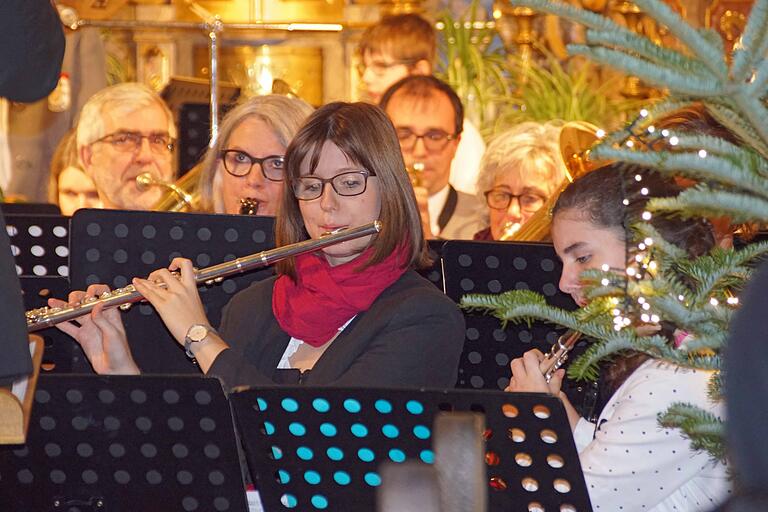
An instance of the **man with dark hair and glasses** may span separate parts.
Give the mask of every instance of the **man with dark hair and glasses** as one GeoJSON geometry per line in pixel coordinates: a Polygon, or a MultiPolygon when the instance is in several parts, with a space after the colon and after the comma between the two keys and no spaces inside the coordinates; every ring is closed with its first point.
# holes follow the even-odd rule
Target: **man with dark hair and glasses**
{"type": "Polygon", "coordinates": [[[173,152],[176,135],[176,129],[172,114],[161,98],[147,86],[137,83],[123,83],[103,89],[90,98],[83,107],[77,127],[77,148],[82,167],[95,184],[104,208],[139,210],[151,209],[161,198],[163,191],[161,187],[141,188],[136,181],[136,177],[144,173],[149,173],[155,181],[170,182],[174,179],[173,152]]]}
{"type": "Polygon", "coordinates": [[[432,76],[420,76],[414,75],[401,80],[388,89],[381,100],[381,106],[394,124],[406,165],[410,173],[421,211],[425,234],[432,238],[453,239],[471,239],[474,234],[485,225],[483,205],[475,196],[458,191],[450,184],[451,166],[462,134],[463,118],[463,107],[456,93],[445,83],[432,76]]]}

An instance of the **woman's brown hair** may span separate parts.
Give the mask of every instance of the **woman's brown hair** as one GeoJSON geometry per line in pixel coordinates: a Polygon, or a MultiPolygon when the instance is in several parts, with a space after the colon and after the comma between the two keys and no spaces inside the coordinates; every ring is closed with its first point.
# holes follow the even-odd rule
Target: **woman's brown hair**
{"type": "MultiPolygon", "coordinates": [[[[286,181],[276,220],[276,242],[278,246],[292,244],[309,238],[305,228],[298,201],[293,193],[291,183],[300,176],[302,164],[306,162],[311,175],[315,172],[323,146],[327,142],[334,143],[350,161],[371,172],[378,181],[381,204],[379,219],[382,223],[382,229],[372,243],[373,255],[359,266],[358,271],[383,260],[399,247],[403,247],[409,252],[405,265],[412,268],[428,265],[429,257],[414,193],[407,175],[395,129],[382,110],[370,104],[335,102],[323,106],[310,116],[291,142],[286,152],[286,181]]],[[[290,258],[277,263],[278,272],[296,278],[294,259],[290,258]]]]}

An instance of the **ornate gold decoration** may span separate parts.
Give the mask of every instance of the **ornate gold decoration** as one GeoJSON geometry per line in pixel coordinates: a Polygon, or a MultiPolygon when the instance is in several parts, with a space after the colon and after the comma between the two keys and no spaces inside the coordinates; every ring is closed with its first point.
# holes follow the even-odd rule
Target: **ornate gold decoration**
{"type": "MultiPolygon", "coordinates": [[[[319,105],[323,104],[323,57],[321,48],[277,45],[262,45],[257,47],[247,46],[225,47],[220,49],[219,60],[219,72],[222,79],[232,82],[240,87],[242,96],[251,96],[271,93],[277,80],[282,81],[295,93],[310,104],[319,105]]],[[[199,46],[194,48],[193,58],[196,77],[209,78],[208,47],[199,46]]],[[[278,82],[278,87],[284,86],[278,82]]]]}

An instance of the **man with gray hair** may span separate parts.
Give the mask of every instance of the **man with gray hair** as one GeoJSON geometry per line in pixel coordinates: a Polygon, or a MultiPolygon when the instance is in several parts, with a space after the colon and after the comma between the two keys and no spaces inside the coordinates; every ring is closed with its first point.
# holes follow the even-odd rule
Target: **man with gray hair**
{"type": "Polygon", "coordinates": [[[163,189],[159,187],[139,188],[135,180],[140,174],[148,173],[157,181],[169,182],[174,179],[173,148],[177,133],[172,114],[161,98],[147,86],[137,83],[123,83],[103,89],[90,98],[83,107],[77,127],[77,151],[84,170],[94,183],[104,208],[137,210],[150,209],[161,198],[163,189]]]}

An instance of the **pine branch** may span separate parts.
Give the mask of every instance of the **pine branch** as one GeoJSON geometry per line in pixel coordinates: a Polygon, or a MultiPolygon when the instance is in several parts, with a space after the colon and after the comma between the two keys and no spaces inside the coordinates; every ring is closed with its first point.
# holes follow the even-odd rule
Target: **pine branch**
{"type": "Polygon", "coordinates": [[[617,49],[625,52],[629,51],[649,61],[668,67],[672,66],[683,72],[693,73],[702,77],[707,77],[711,80],[717,80],[716,76],[704,65],[699,61],[686,56],[677,51],[660,46],[644,37],[639,37],[634,33],[627,31],[618,33],[593,30],[587,30],[586,40],[589,45],[598,45],[618,47],[617,49]]]}
{"type": "Polygon", "coordinates": [[[632,225],[632,229],[638,236],[641,239],[651,238],[653,241],[653,246],[669,259],[673,260],[684,259],[688,257],[686,251],[679,247],[667,241],[652,224],[645,222],[640,222],[632,225]]]}
{"type": "Polygon", "coordinates": [[[716,460],[726,462],[725,443],[724,444],[725,431],[724,424],[721,418],[692,404],[678,402],[671,405],[667,411],[659,414],[658,421],[665,428],[678,428],[682,430],[685,437],[689,439],[694,449],[707,451],[716,460]]]}
{"type": "Polygon", "coordinates": [[[575,380],[589,380],[593,381],[597,379],[599,375],[599,366],[600,362],[607,358],[617,355],[621,352],[634,349],[636,336],[631,330],[626,329],[618,332],[612,332],[601,342],[597,342],[593,344],[578,358],[572,361],[567,371],[568,377],[575,380]]]}
{"type": "Polygon", "coordinates": [[[768,23],[768,0],[756,0],[751,8],[748,20],[740,39],[740,44],[733,51],[732,56],[731,77],[736,82],[744,82],[748,79],[752,69],[756,60],[764,58],[764,54],[757,53],[763,46],[768,38],[768,31],[766,31],[766,23],[768,23]]]}
{"type": "Polygon", "coordinates": [[[737,136],[740,140],[760,154],[764,158],[768,158],[768,141],[764,142],[756,130],[750,124],[745,122],[740,114],[728,105],[721,103],[707,101],[705,105],[709,113],[721,124],[737,136]]]}
{"type": "Polygon", "coordinates": [[[597,158],[615,159],[663,171],[672,176],[683,175],[696,179],[713,181],[721,185],[738,189],[746,193],[757,193],[768,199],[768,179],[763,178],[729,160],[716,155],[708,155],[703,159],[697,153],[660,151],[637,151],[626,148],[616,148],[601,146],[593,151],[597,158]]]}
{"type": "Polygon", "coordinates": [[[730,95],[731,99],[735,102],[744,117],[748,120],[759,136],[763,143],[768,143],[768,126],[765,122],[768,117],[768,110],[760,99],[748,94],[748,89],[749,85],[734,87],[730,95]]]}
{"type": "Polygon", "coordinates": [[[713,44],[698,31],[690,26],[682,17],[663,2],[658,0],[635,0],[635,4],[644,12],[664,26],[674,28],[675,37],[689,48],[714,74],[722,80],[726,79],[728,71],[723,56],[722,49],[713,44]]]}
{"type": "Polygon", "coordinates": [[[587,27],[604,31],[617,33],[630,32],[627,28],[614,22],[607,17],[596,14],[584,9],[574,7],[566,3],[560,1],[544,0],[509,0],[509,5],[520,7],[528,7],[538,12],[552,14],[586,26],[587,27]]]}
{"type": "Polygon", "coordinates": [[[650,200],[647,207],[651,211],[665,211],[674,212],[687,217],[699,216],[704,218],[728,216],[734,223],[755,221],[764,222],[768,220],[768,201],[750,195],[712,189],[705,185],[697,185],[683,191],[675,198],[655,198],[650,200]]]}
{"type": "Polygon", "coordinates": [[[713,154],[730,159],[737,162],[747,161],[751,162],[755,154],[752,150],[739,146],[719,137],[703,134],[695,134],[687,132],[678,132],[670,129],[670,137],[675,135],[678,139],[678,143],[674,148],[679,149],[696,150],[705,149],[708,154],[713,154]]]}
{"type": "Polygon", "coordinates": [[[643,80],[662,88],[667,87],[677,92],[703,97],[723,95],[723,84],[718,80],[713,80],[709,77],[704,77],[690,73],[683,73],[633,56],[623,52],[602,47],[592,47],[584,45],[570,44],[567,47],[570,53],[576,55],[582,55],[594,61],[613,67],[626,73],[641,76],[643,80]]]}
{"type": "MultiPolygon", "coordinates": [[[[749,90],[751,95],[758,98],[763,98],[768,92],[765,87],[768,85],[768,58],[758,64],[754,74],[755,78],[754,82],[749,84],[749,90]]],[[[768,50],[763,50],[765,54],[768,50]]],[[[765,41],[768,41],[767,37],[765,41]]]]}
{"type": "Polygon", "coordinates": [[[693,302],[698,303],[708,301],[713,294],[723,289],[735,285],[733,280],[726,283],[722,281],[730,276],[735,276],[735,282],[744,282],[747,276],[748,270],[745,266],[756,259],[768,254],[768,241],[751,244],[737,251],[732,250],[716,249],[708,254],[691,261],[680,260],[677,264],[677,268],[688,277],[695,280],[697,284],[695,292],[691,298],[693,302]]]}

